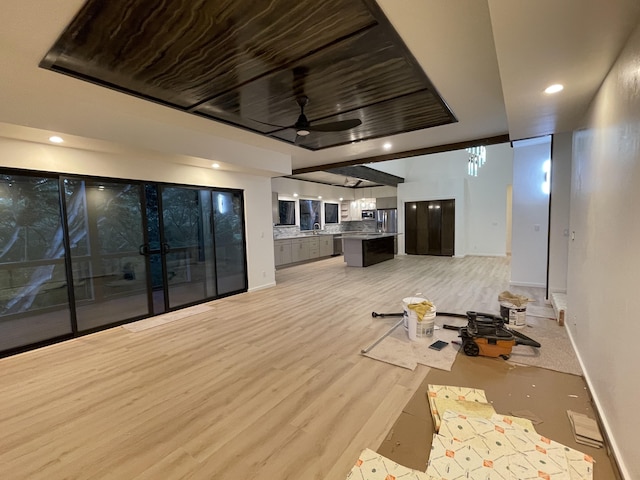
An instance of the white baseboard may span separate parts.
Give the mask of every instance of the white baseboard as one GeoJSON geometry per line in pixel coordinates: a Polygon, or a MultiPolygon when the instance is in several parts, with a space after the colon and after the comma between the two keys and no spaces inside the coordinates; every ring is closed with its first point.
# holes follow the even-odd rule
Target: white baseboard
{"type": "Polygon", "coordinates": [[[514,282],[512,280],[509,284],[510,286],[531,287],[540,288],[544,288],[547,286],[543,283],[536,283],[518,282],[514,282]]]}
{"type": "Polygon", "coordinates": [[[583,372],[585,380],[603,428],[605,436],[612,451],[612,459],[617,466],[623,479],[631,479],[629,471],[624,463],[620,454],[620,450],[614,438],[610,433],[611,430],[597,393],[594,389],[588,372],[585,366],[579,351],[576,347],[572,332],[568,324],[568,318],[565,322],[567,332],[573,348],[583,372]]]}
{"type": "Polygon", "coordinates": [[[249,288],[248,291],[249,292],[253,292],[265,289],[275,287],[276,285],[276,281],[267,284],[261,285],[260,285],[256,287],[249,288]]]}

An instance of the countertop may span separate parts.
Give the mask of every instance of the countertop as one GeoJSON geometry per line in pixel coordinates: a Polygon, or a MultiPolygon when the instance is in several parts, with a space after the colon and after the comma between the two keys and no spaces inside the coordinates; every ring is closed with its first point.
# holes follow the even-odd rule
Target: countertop
{"type": "Polygon", "coordinates": [[[347,231],[343,232],[338,232],[334,233],[326,232],[322,232],[315,234],[300,234],[275,238],[274,241],[281,240],[287,240],[305,238],[312,238],[322,236],[332,236],[335,238],[351,238],[368,239],[379,238],[385,236],[398,236],[398,233],[389,233],[367,232],[354,231],[352,232],[347,231]]]}
{"type": "Polygon", "coordinates": [[[359,240],[370,240],[378,238],[393,237],[400,235],[397,233],[374,233],[376,232],[368,233],[363,232],[361,233],[343,235],[349,232],[343,232],[343,234],[337,234],[336,238],[350,239],[359,240]]]}
{"type": "Polygon", "coordinates": [[[288,240],[306,238],[314,238],[322,236],[332,236],[341,235],[346,232],[333,233],[325,232],[321,232],[323,233],[311,234],[300,234],[288,236],[282,236],[275,238],[274,237],[274,241],[281,240],[288,240]]]}

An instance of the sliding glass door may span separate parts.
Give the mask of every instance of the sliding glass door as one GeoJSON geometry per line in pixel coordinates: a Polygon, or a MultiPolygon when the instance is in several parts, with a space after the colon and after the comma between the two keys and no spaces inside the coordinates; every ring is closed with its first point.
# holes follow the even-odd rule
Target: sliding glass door
{"type": "Polygon", "coordinates": [[[65,264],[65,239],[62,219],[58,178],[32,175],[12,175],[0,175],[0,351],[18,347],[72,334],[73,330],[69,304],[67,271],[65,264]]]}
{"type": "Polygon", "coordinates": [[[241,192],[235,191],[222,191],[218,190],[213,192],[214,206],[214,219],[217,284],[219,295],[226,295],[238,291],[247,289],[247,282],[246,255],[243,213],[243,198],[241,192]]]}
{"type": "Polygon", "coordinates": [[[215,266],[211,210],[211,191],[181,187],[161,187],[162,221],[162,252],[165,263],[166,279],[166,289],[169,309],[198,302],[216,297],[215,266]]]}
{"type": "Polygon", "coordinates": [[[150,314],[147,286],[147,265],[144,257],[140,253],[140,246],[145,243],[143,224],[141,184],[98,180],[86,180],[66,178],[64,182],[67,221],[69,230],[70,250],[77,324],[80,332],[134,318],[144,317],[150,314]]]}
{"type": "Polygon", "coordinates": [[[35,175],[23,172],[0,172],[0,353],[15,350],[31,345],[81,334],[244,291],[247,287],[246,248],[242,191],[168,185],[134,181],[55,175],[35,175]]]}

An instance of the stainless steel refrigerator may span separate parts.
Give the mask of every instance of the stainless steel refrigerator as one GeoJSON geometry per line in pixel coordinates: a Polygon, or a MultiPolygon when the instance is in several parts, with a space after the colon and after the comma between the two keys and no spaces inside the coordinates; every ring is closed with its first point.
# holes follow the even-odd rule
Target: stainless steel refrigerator
{"type": "Polygon", "coordinates": [[[386,233],[397,233],[397,209],[380,209],[376,211],[377,229],[379,232],[386,233]]]}
{"type": "MultiPolygon", "coordinates": [[[[377,229],[379,232],[386,233],[397,233],[397,209],[380,209],[376,211],[377,229]]],[[[394,237],[394,254],[397,254],[397,237],[394,237]]]]}

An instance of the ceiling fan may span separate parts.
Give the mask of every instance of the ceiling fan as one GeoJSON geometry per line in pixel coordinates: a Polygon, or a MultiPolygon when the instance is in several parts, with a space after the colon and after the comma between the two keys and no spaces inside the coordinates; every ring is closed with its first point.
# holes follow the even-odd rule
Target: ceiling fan
{"type": "Polygon", "coordinates": [[[284,128],[292,128],[296,130],[297,135],[302,136],[307,136],[311,132],[335,132],[347,130],[354,128],[362,124],[361,119],[352,119],[313,125],[309,121],[304,113],[304,107],[308,104],[309,100],[307,96],[303,95],[296,98],[296,101],[300,108],[300,114],[295,124],[292,126],[284,128]]]}
{"type": "Polygon", "coordinates": [[[336,132],[348,130],[356,127],[362,124],[361,119],[353,119],[317,124],[311,124],[304,112],[304,108],[309,102],[309,98],[305,95],[301,95],[296,98],[296,101],[300,108],[300,114],[295,124],[287,126],[272,124],[255,120],[259,123],[282,129],[295,129],[297,136],[305,137],[312,132],[336,132]]]}
{"type": "Polygon", "coordinates": [[[295,124],[287,126],[277,125],[259,122],[268,125],[284,129],[288,128],[296,130],[297,137],[304,137],[308,135],[312,132],[336,132],[348,130],[356,127],[362,124],[361,119],[353,119],[317,124],[311,124],[304,112],[305,108],[309,102],[309,97],[304,93],[305,87],[305,82],[308,71],[306,67],[299,66],[293,69],[293,88],[296,101],[300,109],[300,114],[295,124]]]}

